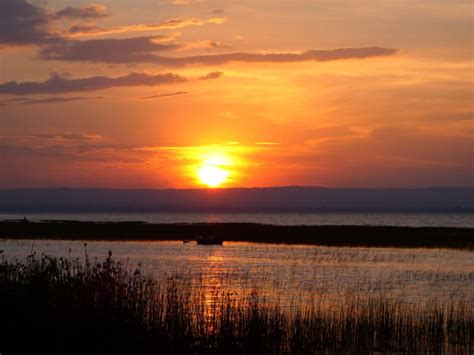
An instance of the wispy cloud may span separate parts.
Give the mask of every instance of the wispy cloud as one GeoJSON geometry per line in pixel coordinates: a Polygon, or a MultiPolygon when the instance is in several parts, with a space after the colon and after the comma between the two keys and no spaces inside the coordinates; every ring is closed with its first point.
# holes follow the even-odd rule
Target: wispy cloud
{"type": "Polygon", "coordinates": [[[209,73],[204,76],[200,77],[200,80],[208,80],[217,79],[223,76],[223,73],[221,72],[216,71],[214,72],[209,73]]]}
{"type": "Polygon", "coordinates": [[[163,1],[159,1],[158,5],[193,5],[206,2],[208,0],[172,0],[166,1],[168,0],[161,0],[163,1]]]}
{"type": "Polygon", "coordinates": [[[176,96],[188,94],[188,92],[184,91],[178,91],[176,92],[170,93],[166,93],[154,95],[143,97],[140,98],[140,100],[149,100],[161,98],[176,96]]]}
{"type": "Polygon", "coordinates": [[[229,44],[218,41],[212,40],[204,40],[206,41],[189,42],[185,43],[181,43],[182,45],[182,49],[205,49],[209,50],[224,49],[230,49],[231,47],[229,44]]]}
{"type": "Polygon", "coordinates": [[[280,142],[256,142],[255,144],[258,146],[279,146],[283,144],[280,142]]]}
{"type": "Polygon", "coordinates": [[[89,19],[102,18],[108,16],[109,14],[106,6],[96,4],[92,4],[87,6],[81,7],[74,7],[68,6],[63,9],[52,14],[51,17],[54,19],[66,18],[81,19],[89,19]]]}
{"type": "Polygon", "coordinates": [[[36,98],[32,98],[26,97],[9,99],[0,101],[0,105],[7,106],[25,105],[44,104],[65,103],[75,101],[102,99],[102,96],[92,97],[81,97],[75,96],[77,97],[58,97],[36,98]]]}
{"type": "Polygon", "coordinates": [[[140,32],[162,30],[169,30],[178,29],[191,26],[202,26],[208,24],[221,24],[228,20],[219,16],[207,19],[192,18],[182,19],[169,19],[156,24],[139,24],[123,26],[104,27],[88,24],[84,24],[72,26],[69,30],[63,33],[63,35],[71,37],[98,36],[113,34],[135,32],[140,32]]]}
{"type": "Polygon", "coordinates": [[[46,133],[33,135],[34,139],[35,138],[58,141],[95,141],[104,138],[100,135],[94,134],[88,134],[69,132],[65,132],[63,133],[46,133]]]}
{"type": "MultiPolygon", "coordinates": [[[[113,78],[104,76],[100,76],[78,79],[70,79],[63,77],[58,74],[53,74],[48,80],[41,82],[25,82],[19,83],[14,81],[0,84],[0,94],[17,95],[46,94],[61,93],[80,92],[100,90],[115,87],[146,86],[159,86],[169,84],[180,83],[195,80],[171,73],[163,74],[132,73],[127,75],[113,78]]],[[[223,73],[211,73],[196,80],[204,80],[219,78],[223,73]]]]}

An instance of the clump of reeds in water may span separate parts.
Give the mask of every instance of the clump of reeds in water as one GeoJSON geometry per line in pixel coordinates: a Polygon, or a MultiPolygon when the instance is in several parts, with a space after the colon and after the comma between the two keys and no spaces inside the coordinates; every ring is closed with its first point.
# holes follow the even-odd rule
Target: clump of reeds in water
{"type": "Polygon", "coordinates": [[[0,310],[1,314],[0,353],[5,354],[28,353],[79,353],[83,354],[126,353],[277,353],[354,352],[394,351],[399,352],[472,352],[474,348],[474,313],[472,299],[440,303],[428,301],[420,305],[405,304],[382,297],[371,299],[347,299],[331,309],[316,301],[312,306],[302,305],[287,311],[275,304],[262,303],[258,295],[258,290],[243,297],[217,289],[212,294],[204,287],[185,285],[178,277],[158,281],[115,261],[110,253],[104,262],[91,261],[87,256],[84,262],[76,259],[31,255],[24,261],[8,261],[4,256],[0,261],[0,310]]]}

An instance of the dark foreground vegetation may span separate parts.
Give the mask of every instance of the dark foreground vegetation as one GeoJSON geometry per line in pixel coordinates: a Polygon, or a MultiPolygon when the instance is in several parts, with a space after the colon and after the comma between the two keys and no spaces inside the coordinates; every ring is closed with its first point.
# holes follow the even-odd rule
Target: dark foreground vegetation
{"type": "Polygon", "coordinates": [[[240,241],[297,244],[314,244],[332,246],[375,246],[398,247],[432,247],[474,249],[474,229],[466,228],[432,227],[420,227],[360,226],[281,226],[244,223],[220,223],[170,224],[151,224],[139,222],[104,222],[52,221],[38,222],[18,221],[0,222],[0,238],[59,239],[106,240],[176,240],[191,239],[198,235],[212,234],[225,241],[240,241]]]}
{"type": "Polygon", "coordinates": [[[8,261],[4,256],[0,261],[0,351],[2,355],[13,354],[155,354],[178,353],[239,353],[253,354],[363,352],[376,352],[385,351],[419,353],[459,352],[470,353],[474,350],[474,311],[472,303],[459,300],[443,304],[431,300],[419,305],[397,303],[386,298],[362,299],[348,299],[331,309],[315,304],[309,307],[302,306],[289,312],[276,305],[265,304],[253,293],[245,297],[222,292],[209,303],[204,287],[187,287],[175,277],[159,282],[143,275],[139,270],[130,270],[113,260],[111,254],[103,263],[89,260],[86,253],[85,261],[30,255],[26,261],[8,261]]]}

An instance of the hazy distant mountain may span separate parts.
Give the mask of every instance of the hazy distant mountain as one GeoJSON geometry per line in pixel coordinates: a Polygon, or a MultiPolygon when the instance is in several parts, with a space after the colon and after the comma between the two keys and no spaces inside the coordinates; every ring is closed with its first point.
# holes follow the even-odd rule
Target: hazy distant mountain
{"type": "Polygon", "coordinates": [[[34,211],[69,211],[73,212],[84,211],[216,211],[452,211],[474,211],[474,187],[456,188],[378,189],[331,188],[311,187],[277,187],[273,188],[198,189],[178,190],[131,190],[109,189],[73,189],[68,188],[0,190],[0,211],[7,212],[34,211]]]}

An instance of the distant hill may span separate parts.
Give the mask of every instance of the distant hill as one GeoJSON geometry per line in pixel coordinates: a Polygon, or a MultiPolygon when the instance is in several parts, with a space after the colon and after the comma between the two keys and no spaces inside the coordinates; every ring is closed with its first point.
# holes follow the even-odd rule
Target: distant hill
{"type": "Polygon", "coordinates": [[[121,211],[125,212],[156,211],[474,211],[474,187],[454,188],[374,189],[302,187],[274,187],[268,188],[194,189],[171,189],[163,190],[141,189],[132,190],[118,189],[80,189],[68,188],[0,190],[0,212],[53,212],[88,212],[121,211]]]}

